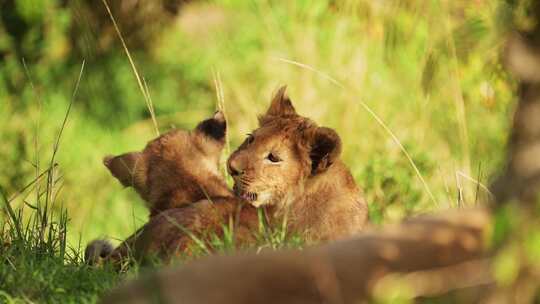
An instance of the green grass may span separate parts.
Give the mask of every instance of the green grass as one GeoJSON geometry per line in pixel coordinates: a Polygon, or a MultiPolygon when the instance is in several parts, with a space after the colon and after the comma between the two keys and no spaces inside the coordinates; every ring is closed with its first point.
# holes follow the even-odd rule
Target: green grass
{"type": "MultiPolygon", "coordinates": [[[[0,256],[1,260],[0,273],[0,303],[31,303],[35,302],[60,303],[93,303],[97,300],[99,295],[117,284],[120,278],[110,267],[92,268],[85,264],[81,255],[83,248],[79,246],[73,247],[66,242],[66,237],[68,218],[65,212],[58,217],[52,212],[46,210],[47,204],[40,200],[33,210],[26,210],[25,219],[21,210],[17,213],[11,213],[10,217],[0,227],[0,256]]],[[[5,197],[3,203],[10,206],[5,197]]],[[[50,192],[45,192],[43,196],[47,196],[50,192]]]]}
{"type": "MultiPolygon", "coordinates": [[[[366,0],[266,1],[217,0],[194,3],[184,7],[178,19],[153,38],[147,51],[128,46],[141,76],[146,80],[160,130],[164,131],[173,126],[190,128],[217,108],[214,70],[220,74],[224,105],[229,122],[230,145],[234,149],[257,124],[257,115],[264,111],[274,90],[281,84],[288,84],[289,93],[298,112],[338,131],[344,141],[343,158],[364,190],[369,204],[371,219],[377,224],[396,221],[406,216],[438,209],[473,204],[486,198],[488,194],[477,182],[485,185],[501,165],[514,102],[514,83],[501,66],[499,55],[504,33],[503,18],[507,8],[496,1],[370,1],[366,0]]],[[[147,220],[147,213],[140,198],[131,190],[123,188],[109,176],[101,162],[102,156],[141,149],[155,134],[153,124],[130,64],[119,41],[114,39],[109,50],[98,44],[102,34],[91,30],[79,33],[87,52],[80,54],[69,45],[69,24],[81,22],[69,8],[62,8],[54,1],[42,2],[54,18],[43,17],[33,10],[24,16],[30,25],[21,53],[15,52],[15,41],[0,25],[0,112],[8,121],[0,126],[0,184],[10,198],[36,177],[36,172],[48,167],[84,56],[86,66],[54,159],[56,184],[45,193],[54,193],[54,204],[48,206],[46,232],[57,223],[42,250],[35,244],[42,228],[31,226],[23,237],[15,235],[13,219],[5,212],[0,214],[3,225],[2,243],[11,245],[2,247],[0,269],[0,298],[19,302],[94,301],[97,295],[123,279],[106,270],[90,270],[81,263],[80,250],[89,241],[100,236],[121,241],[147,220]],[[26,64],[25,69],[20,56],[27,53],[26,64]]],[[[16,216],[22,211],[21,224],[44,221],[33,207],[45,198],[38,195],[48,184],[42,180],[10,202],[16,216]]],[[[279,234],[266,241],[273,246],[280,243],[279,234]]]]}

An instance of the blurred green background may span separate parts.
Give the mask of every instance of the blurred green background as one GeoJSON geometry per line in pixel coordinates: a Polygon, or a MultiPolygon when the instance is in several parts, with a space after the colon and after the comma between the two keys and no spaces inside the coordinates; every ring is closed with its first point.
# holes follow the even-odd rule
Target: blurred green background
{"type": "MultiPolygon", "coordinates": [[[[217,108],[215,74],[220,75],[226,113],[229,120],[230,145],[233,150],[257,124],[256,115],[265,111],[272,93],[285,83],[298,112],[338,131],[344,141],[343,158],[366,193],[373,223],[393,222],[408,215],[451,206],[474,204],[489,195],[484,186],[501,165],[514,102],[515,83],[505,72],[499,57],[510,19],[521,13],[522,5],[515,1],[463,0],[421,0],[415,1],[383,0],[252,1],[234,0],[198,1],[164,0],[160,1],[110,0],[111,9],[141,75],[147,84],[161,132],[174,127],[190,128],[217,108]],[[400,147],[385,128],[391,131],[410,156],[424,180],[424,184],[400,147]],[[366,109],[378,115],[384,127],[366,109]]],[[[148,218],[142,202],[133,190],[125,189],[108,174],[101,162],[102,156],[141,149],[155,134],[147,107],[125,52],[102,2],[78,0],[3,0],[0,10],[0,139],[0,184],[9,195],[14,195],[47,167],[83,61],[86,67],[55,160],[59,164],[56,209],[67,208],[69,219],[68,241],[74,245],[99,237],[121,239],[130,234],[148,218]]],[[[37,198],[34,190],[18,197],[13,203],[19,208],[31,209],[37,198]]]]}

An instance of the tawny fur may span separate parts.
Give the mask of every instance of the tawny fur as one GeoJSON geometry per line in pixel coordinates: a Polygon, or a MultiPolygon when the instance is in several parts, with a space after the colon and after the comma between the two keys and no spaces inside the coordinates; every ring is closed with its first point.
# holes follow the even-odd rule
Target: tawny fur
{"type": "Polygon", "coordinates": [[[110,262],[119,266],[129,257],[139,262],[143,262],[148,258],[156,258],[167,264],[172,258],[180,256],[190,256],[194,251],[208,250],[213,251],[210,241],[212,237],[223,237],[224,229],[230,221],[234,223],[233,230],[235,245],[240,248],[255,242],[255,232],[258,226],[258,217],[256,209],[252,206],[244,204],[239,200],[233,197],[224,197],[211,200],[203,200],[182,208],[169,209],[151,218],[149,222],[121,244],[107,257],[110,262]]]}
{"type": "Polygon", "coordinates": [[[228,161],[228,168],[235,181],[235,190],[236,194],[250,201],[254,206],[267,206],[276,218],[286,216],[292,230],[305,232],[305,237],[309,240],[331,240],[353,235],[363,228],[367,220],[367,206],[361,190],[356,184],[347,166],[340,160],[341,140],[334,130],[319,126],[311,120],[297,114],[283,86],[274,97],[268,110],[259,120],[261,124],[230,157],[228,161]]]}

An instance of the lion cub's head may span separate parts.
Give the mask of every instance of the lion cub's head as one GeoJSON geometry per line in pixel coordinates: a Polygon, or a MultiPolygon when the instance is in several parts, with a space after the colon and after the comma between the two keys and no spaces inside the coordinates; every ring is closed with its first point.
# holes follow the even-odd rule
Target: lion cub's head
{"type": "Polygon", "coordinates": [[[127,187],[133,187],[147,203],[152,214],[210,197],[231,195],[218,169],[220,156],[225,142],[226,122],[222,113],[218,111],[214,116],[201,122],[192,131],[180,130],[172,130],[149,142],[142,151],[126,153],[118,156],[108,156],[104,158],[104,163],[114,177],[127,187]]]}
{"type": "Polygon", "coordinates": [[[231,155],[228,161],[228,170],[235,182],[234,189],[236,194],[249,201],[255,206],[268,205],[283,206],[297,199],[302,193],[307,182],[328,170],[339,157],[341,150],[341,139],[334,130],[324,127],[317,126],[312,120],[298,115],[286,93],[286,88],[282,87],[274,97],[269,108],[265,114],[259,118],[259,128],[249,135],[239,148],[231,155]]]}

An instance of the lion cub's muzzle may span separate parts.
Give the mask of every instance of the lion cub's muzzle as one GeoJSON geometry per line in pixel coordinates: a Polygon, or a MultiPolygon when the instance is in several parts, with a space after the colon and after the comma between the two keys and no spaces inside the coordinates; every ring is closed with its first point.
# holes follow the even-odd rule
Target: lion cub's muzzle
{"type": "Polygon", "coordinates": [[[233,153],[227,162],[227,168],[228,172],[233,178],[235,182],[233,189],[236,196],[254,205],[255,202],[257,202],[259,195],[255,192],[248,191],[250,178],[246,175],[245,158],[244,160],[245,154],[239,153],[233,153]]]}

